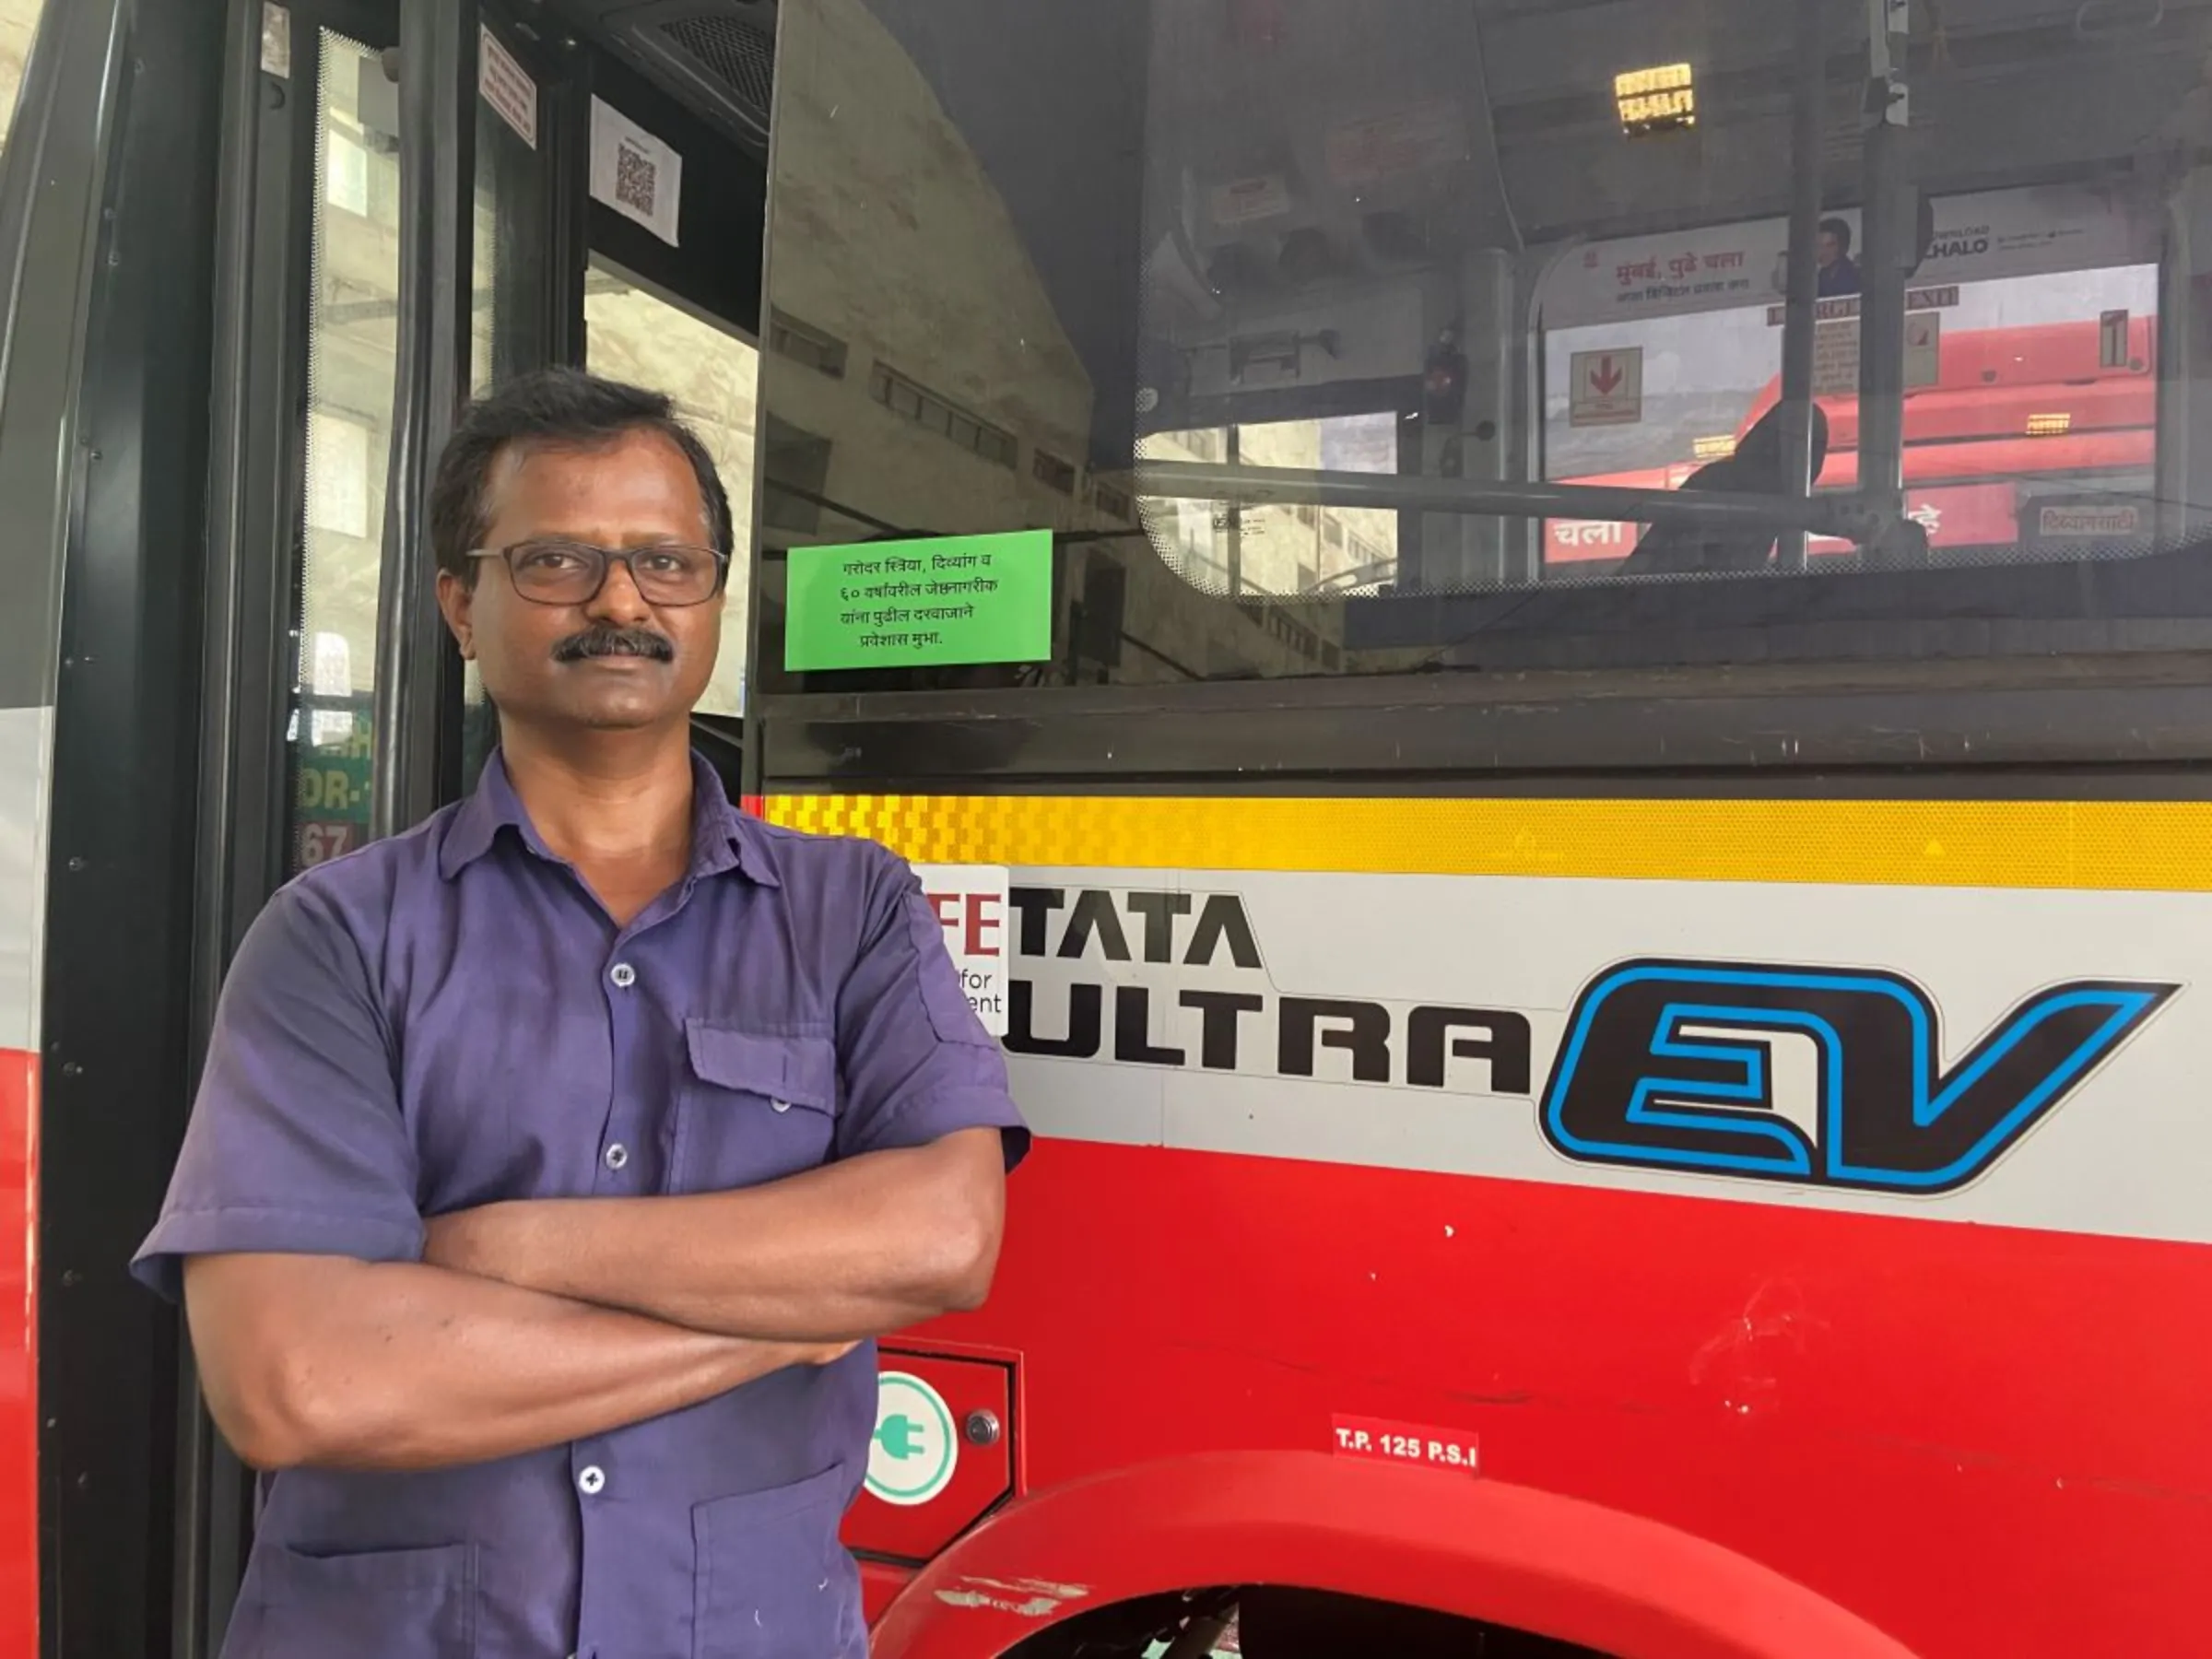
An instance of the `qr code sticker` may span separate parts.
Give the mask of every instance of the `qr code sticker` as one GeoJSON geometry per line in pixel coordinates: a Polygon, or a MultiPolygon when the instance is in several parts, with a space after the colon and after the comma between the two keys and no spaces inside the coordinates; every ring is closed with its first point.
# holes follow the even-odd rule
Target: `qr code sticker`
{"type": "Polygon", "coordinates": [[[618,203],[650,218],[655,215],[658,170],[654,159],[625,140],[618,144],[617,153],[616,195],[618,203]]]}

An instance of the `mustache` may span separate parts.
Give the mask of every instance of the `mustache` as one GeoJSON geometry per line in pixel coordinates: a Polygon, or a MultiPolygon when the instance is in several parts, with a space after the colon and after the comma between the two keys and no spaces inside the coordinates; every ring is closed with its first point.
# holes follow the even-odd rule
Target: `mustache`
{"type": "Polygon", "coordinates": [[[595,628],[569,635],[557,641],[550,651],[554,661],[565,664],[595,658],[619,655],[637,656],[665,663],[673,660],[675,648],[664,635],[642,628],[595,628]]]}

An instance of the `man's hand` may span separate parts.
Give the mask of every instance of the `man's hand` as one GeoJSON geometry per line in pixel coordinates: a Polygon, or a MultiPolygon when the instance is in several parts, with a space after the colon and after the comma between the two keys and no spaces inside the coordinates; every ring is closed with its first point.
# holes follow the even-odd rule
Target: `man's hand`
{"type": "Polygon", "coordinates": [[[429,1219],[425,1259],[438,1267],[606,1307],[629,1310],[695,1330],[765,1341],[829,1344],[824,1363],[863,1340],[949,1312],[980,1306],[995,1266],[1004,1218],[1004,1150],[999,1130],[959,1130],[928,1146],[868,1153],[759,1186],[724,1193],[637,1198],[582,1198],[504,1202],[429,1219]]]}

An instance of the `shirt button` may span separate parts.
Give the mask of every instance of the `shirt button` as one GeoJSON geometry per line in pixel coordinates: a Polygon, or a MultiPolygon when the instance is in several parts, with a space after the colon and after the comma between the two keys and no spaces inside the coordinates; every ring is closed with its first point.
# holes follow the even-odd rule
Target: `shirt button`
{"type": "Polygon", "coordinates": [[[771,1110],[777,1113],[785,1113],[791,1110],[791,1102],[782,1100],[775,1100],[771,1101],[771,1110]]]}
{"type": "Polygon", "coordinates": [[[613,984],[618,988],[628,989],[635,982],[636,975],[634,968],[627,962],[618,962],[611,968],[609,976],[613,984]]]}
{"type": "Polygon", "coordinates": [[[610,1143],[605,1149],[604,1159],[606,1168],[612,1171],[620,1171],[627,1165],[629,1156],[627,1148],[622,1143],[610,1143]]]}
{"type": "Polygon", "coordinates": [[[586,1496],[596,1496],[605,1488],[606,1477],[602,1468],[597,1465],[588,1465],[578,1474],[577,1482],[580,1490],[586,1496]]]}

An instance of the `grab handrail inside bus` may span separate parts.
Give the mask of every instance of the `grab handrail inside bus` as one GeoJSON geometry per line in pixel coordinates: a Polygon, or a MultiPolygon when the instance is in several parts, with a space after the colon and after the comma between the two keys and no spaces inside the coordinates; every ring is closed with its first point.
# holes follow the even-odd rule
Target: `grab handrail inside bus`
{"type": "Polygon", "coordinates": [[[1558,518],[1776,531],[1788,528],[1865,542],[1885,528],[1885,516],[1856,495],[1838,494],[1802,498],[1699,490],[1688,491],[1530,481],[1464,479],[1192,462],[1143,461],[1136,469],[1137,493],[1149,497],[1228,501],[1245,506],[1304,504],[1527,518],[1558,518]]]}

